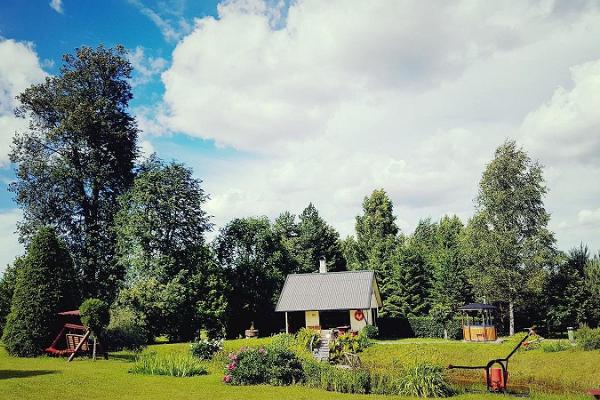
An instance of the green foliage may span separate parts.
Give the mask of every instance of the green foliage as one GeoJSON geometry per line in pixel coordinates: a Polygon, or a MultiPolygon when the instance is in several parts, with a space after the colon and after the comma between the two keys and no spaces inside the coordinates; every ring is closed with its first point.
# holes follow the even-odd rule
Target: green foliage
{"type": "Polygon", "coordinates": [[[266,383],[268,379],[268,375],[269,367],[266,349],[262,347],[260,348],[243,348],[237,353],[230,354],[230,362],[226,367],[224,381],[235,385],[253,385],[266,383]]]}
{"type": "Polygon", "coordinates": [[[542,343],[541,348],[543,352],[548,352],[546,353],[565,351],[572,348],[572,346],[568,343],[564,341],[558,340],[560,341],[552,342],[546,342],[542,343]]]}
{"type": "Polygon", "coordinates": [[[369,197],[365,197],[362,204],[363,214],[356,217],[356,238],[350,237],[345,240],[343,244],[344,255],[348,263],[348,268],[352,270],[373,270],[377,272],[378,281],[384,304],[383,308],[382,317],[386,316],[391,307],[388,307],[388,300],[391,295],[396,292],[397,288],[392,281],[393,255],[400,239],[398,237],[399,230],[395,222],[396,218],[393,214],[393,204],[383,189],[373,191],[369,197]]]}
{"type": "Polygon", "coordinates": [[[303,378],[303,371],[301,362],[293,351],[286,346],[279,346],[275,344],[272,344],[267,347],[267,360],[269,367],[267,374],[268,382],[272,385],[280,386],[293,384],[301,382],[303,378]]]}
{"type": "Polygon", "coordinates": [[[0,279],[0,337],[4,327],[7,317],[10,312],[13,295],[16,284],[18,272],[19,268],[23,265],[23,257],[17,257],[13,264],[8,264],[0,279]]]}
{"type": "Polygon", "coordinates": [[[101,337],[103,334],[110,321],[109,306],[103,301],[99,299],[91,298],[85,300],[82,304],[79,309],[82,321],[85,326],[89,327],[96,336],[101,337]]]}
{"type": "Polygon", "coordinates": [[[201,362],[196,358],[188,354],[170,353],[163,354],[151,353],[146,353],[138,356],[130,372],[135,374],[154,375],[163,375],[177,377],[188,377],[202,375],[206,375],[207,371],[201,362]]]}
{"type": "Polygon", "coordinates": [[[226,292],[228,306],[227,317],[227,336],[234,337],[244,332],[253,322],[263,335],[275,331],[279,325],[279,320],[273,312],[286,275],[294,269],[294,262],[291,256],[281,241],[281,237],[275,232],[267,217],[257,218],[234,219],[224,227],[214,242],[214,246],[219,266],[224,269],[229,287],[226,292]]]}
{"type": "Polygon", "coordinates": [[[361,329],[361,334],[363,334],[366,338],[371,339],[372,339],[376,338],[379,334],[379,329],[377,326],[371,325],[367,325],[361,329]]]}
{"type": "Polygon", "coordinates": [[[299,346],[300,346],[304,349],[309,349],[311,342],[314,348],[320,343],[320,334],[316,331],[312,329],[308,329],[303,327],[296,334],[296,340],[299,346]]]}
{"type": "Polygon", "coordinates": [[[408,322],[411,330],[414,337],[427,338],[444,338],[444,327],[446,327],[448,339],[462,339],[462,328],[460,319],[452,319],[447,321],[445,325],[430,317],[415,317],[413,316],[408,318],[408,322]]]}
{"type": "Polygon", "coordinates": [[[444,379],[442,367],[424,363],[419,363],[415,365],[403,368],[398,384],[398,393],[405,396],[426,397],[447,397],[453,394],[453,390],[444,379]]]}
{"type": "Polygon", "coordinates": [[[593,292],[593,285],[588,282],[588,275],[586,271],[591,263],[589,252],[586,246],[581,245],[570,251],[565,260],[559,263],[558,267],[551,272],[545,286],[548,325],[553,331],[564,332],[568,326],[591,325],[596,325],[600,320],[599,308],[600,302],[593,292]]]}
{"type": "Polygon", "coordinates": [[[117,308],[111,310],[110,322],[104,334],[105,343],[111,351],[129,350],[137,352],[142,350],[146,345],[148,341],[148,331],[142,318],[130,309],[124,308],[117,308]]]}
{"type": "Polygon", "coordinates": [[[4,330],[3,341],[11,355],[20,356],[34,356],[40,354],[45,347],[49,346],[56,333],[58,319],[57,312],[75,309],[80,301],[73,263],[65,244],[57,237],[53,229],[44,227],[39,229],[32,239],[27,249],[27,253],[19,270],[12,300],[11,311],[7,318],[4,330]]]}
{"type": "Polygon", "coordinates": [[[304,379],[304,384],[309,387],[344,393],[357,393],[364,394],[369,393],[369,372],[362,370],[351,370],[338,368],[325,363],[319,362],[311,358],[303,361],[304,379]]]}
{"type": "Polygon", "coordinates": [[[8,187],[23,211],[23,220],[19,227],[20,237],[27,242],[40,226],[53,226],[66,243],[75,260],[85,297],[98,297],[112,303],[124,271],[114,263],[115,243],[113,220],[118,207],[117,198],[129,188],[133,179],[133,166],[137,153],[136,141],[138,132],[134,118],[126,111],[132,96],[129,81],[132,69],[124,47],[106,48],[100,46],[94,49],[85,46],[63,57],[64,62],[59,74],[49,77],[42,83],[31,86],[18,96],[20,104],[16,114],[28,120],[30,128],[15,135],[9,158],[15,164],[17,180],[8,187]]]}
{"type": "Polygon", "coordinates": [[[423,397],[447,397],[452,395],[453,391],[445,379],[441,367],[425,363],[420,363],[407,367],[403,367],[393,372],[380,370],[376,371],[364,369],[343,369],[328,364],[320,363],[312,359],[303,361],[303,366],[305,378],[305,386],[343,393],[378,394],[423,397]]]}
{"type": "Polygon", "coordinates": [[[330,351],[330,359],[334,361],[339,361],[343,359],[345,353],[350,353],[355,354],[360,352],[369,346],[370,343],[365,331],[361,330],[360,334],[355,334],[348,332],[340,335],[329,343],[330,351]]]}
{"type": "Polygon", "coordinates": [[[208,198],[201,186],[201,181],[194,178],[192,170],[177,162],[166,163],[153,154],[141,165],[130,190],[119,198],[120,211],[116,215],[115,224],[118,240],[118,261],[128,271],[128,279],[134,279],[139,276],[152,276],[163,282],[169,281],[183,269],[191,270],[195,268],[196,254],[204,243],[204,234],[212,228],[204,208],[204,204],[208,198]]]}
{"type": "MultiPolygon", "coordinates": [[[[478,297],[484,297],[489,301],[502,301],[513,305],[533,292],[541,292],[543,284],[545,269],[555,262],[557,253],[554,248],[555,240],[553,235],[548,229],[549,216],[544,207],[543,199],[547,191],[540,164],[531,160],[525,151],[517,147],[515,141],[507,141],[495,151],[495,157],[487,166],[481,178],[479,194],[476,200],[476,212],[465,232],[464,244],[465,248],[464,255],[470,267],[470,281],[478,297]]],[[[514,314],[509,311],[511,334],[514,333],[514,314]]]]}
{"type": "Polygon", "coordinates": [[[216,353],[223,349],[223,339],[200,339],[191,344],[190,349],[192,355],[202,360],[211,360],[216,353]]]}
{"type": "Polygon", "coordinates": [[[346,263],[342,253],[338,232],[321,217],[314,205],[310,203],[300,214],[298,223],[295,216],[288,212],[282,213],[275,221],[273,228],[281,238],[282,242],[292,256],[297,265],[294,272],[313,272],[318,270],[320,256],[326,256],[328,271],[340,271],[346,269],[346,263]]]}
{"type": "Polygon", "coordinates": [[[600,349],[600,328],[592,329],[586,326],[579,328],[576,332],[576,340],[578,345],[585,350],[588,351],[600,349]]]}
{"type": "Polygon", "coordinates": [[[224,275],[216,266],[209,251],[205,245],[204,234],[212,227],[203,206],[208,197],[201,187],[201,181],[194,178],[192,170],[177,162],[166,163],[153,155],[140,166],[132,188],[119,199],[120,210],[115,219],[118,242],[118,263],[127,270],[127,287],[119,296],[119,303],[129,307],[144,315],[151,335],[166,335],[173,340],[191,340],[200,328],[207,330],[210,336],[222,335],[223,328],[222,322],[226,308],[224,275]]]}
{"type": "Polygon", "coordinates": [[[419,315],[425,314],[429,307],[429,295],[430,279],[425,259],[419,249],[419,245],[415,238],[411,238],[402,245],[397,247],[396,251],[393,258],[394,265],[389,282],[390,287],[394,289],[388,296],[383,305],[387,304],[387,309],[385,316],[393,317],[419,315]]]}

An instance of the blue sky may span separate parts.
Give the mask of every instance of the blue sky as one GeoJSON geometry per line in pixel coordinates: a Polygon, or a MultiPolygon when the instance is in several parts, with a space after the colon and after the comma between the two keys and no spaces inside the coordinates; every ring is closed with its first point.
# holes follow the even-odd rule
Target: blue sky
{"type": "Polygon", "coordinates": [[[465,222],[472,214],[478,181],[495,148],[507,138],[515,139],[534,158],[544,164],[549,193],[545,201],[560,250],[585,242],[596,252],[600,247],[600,157],[600,4],[595,1],[511,1],[490,3],[377,0],[361,2],[306,0],[230,0],[226,2],[179,0],[58,0],[28,1],[4,0],[0,5],[0,188],[0,266],[22,251],[13,232],[20,215],[5,187],[14,177],[6,157],[13,132],[24,126],[11,116],[15,94],[49,74],[57,74],[62,55],[80,46],[124,44],[136,71],[132,82],[135,98],[130,105],[142,131],[139,143],[146,154],[155,150],[163,159],[178,159],[192,167],[212,198],[206,205],[218,228],[233,217],[255,215],[274,217],[284,210],[299,212],[311,201],[343,236],[351,233],[363,197],[375,188],[384,187],[393,200],[401,229],[409,234],[421,218],[458,214],[465,222]]]}

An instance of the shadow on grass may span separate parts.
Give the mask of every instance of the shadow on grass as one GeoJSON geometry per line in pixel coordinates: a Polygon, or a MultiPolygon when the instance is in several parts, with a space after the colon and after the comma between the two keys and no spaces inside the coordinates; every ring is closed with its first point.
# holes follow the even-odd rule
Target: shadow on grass
{"type": "Polygon", "coordinates": [[[0,379],[24,378],[38,376],[42,375],[55,374],[60,373],[60,371],[54,370],[0,370],[0,379]]]}

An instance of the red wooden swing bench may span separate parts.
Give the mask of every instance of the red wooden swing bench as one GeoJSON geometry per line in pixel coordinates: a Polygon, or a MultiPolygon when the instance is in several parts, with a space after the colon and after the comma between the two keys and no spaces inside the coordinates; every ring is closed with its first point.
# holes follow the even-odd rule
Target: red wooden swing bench
{"type": "MultiPolygon", "coordinates": [[[[45,351],[49,355],[57,357],[69,356],[68,362],[72,360],[78,352],[90,352],[90,347],[88,341],[91,333],[89,329],[81,324],[71,323],[65,323],[60,331],[52,343],[45,351]],[[66,348],[62,348],[62,341],[63,337],[66,348]]],[[[58,315],[65,317],[79,317],[80,315],[79,310],[60,312],[58,315]]]]}

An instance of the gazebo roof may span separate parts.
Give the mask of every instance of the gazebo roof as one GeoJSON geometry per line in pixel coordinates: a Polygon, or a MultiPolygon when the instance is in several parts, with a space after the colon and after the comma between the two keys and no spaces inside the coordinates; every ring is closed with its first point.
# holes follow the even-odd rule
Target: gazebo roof
{"type": "Polygon", "coordinates": [[[469,304],[468,304],[458,308],[458,310],[463,311],[473,311],[492,310],[496,310],[496,307],[492,305],[483,303],[471,303],[469,304]]]}

